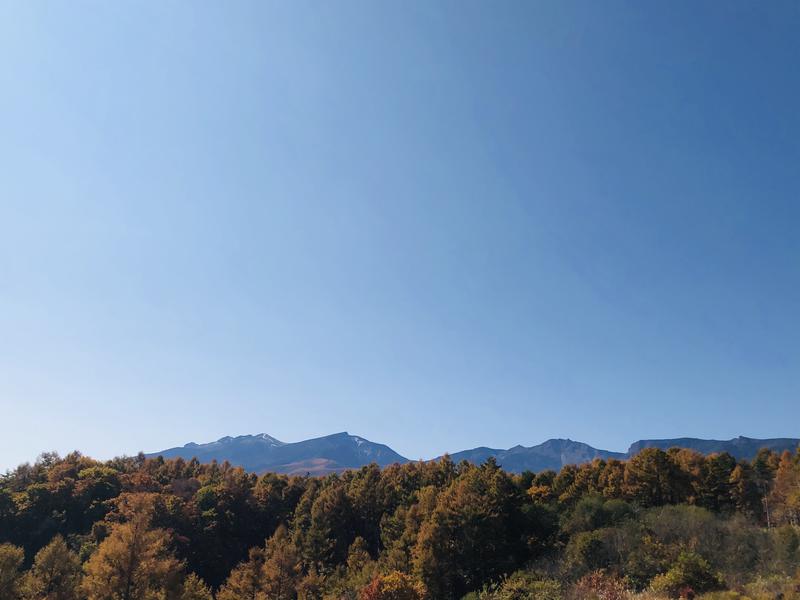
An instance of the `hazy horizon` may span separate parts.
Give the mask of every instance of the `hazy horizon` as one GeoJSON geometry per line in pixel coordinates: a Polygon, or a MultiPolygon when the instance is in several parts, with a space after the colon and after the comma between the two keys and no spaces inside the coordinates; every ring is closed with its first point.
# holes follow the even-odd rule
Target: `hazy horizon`
{"type": "Polygon", "coordinates": [[[0,6],[0,397],[0,472],[52,449],[104,458],[262,432],[290,442],[347,430],[417,459],[478,446],[501,448],[565,437],[615,452],[642,438],[796,437],[800,383],[800,74],[800,5],[692,2],[324,3],[237,2],[208,4],[177,3],[6,3],[0,6]]]}

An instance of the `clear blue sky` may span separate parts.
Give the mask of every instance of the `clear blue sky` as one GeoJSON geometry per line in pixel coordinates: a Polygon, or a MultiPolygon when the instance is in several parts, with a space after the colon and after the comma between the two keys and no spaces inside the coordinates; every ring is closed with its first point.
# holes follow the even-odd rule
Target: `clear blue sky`
{"type": "Polygon", "coordinates": [[[201,2],[15,2],[0,7],[0,469],[34,458],[40,451],[79,449],[98,458],[264,431],[288,442],[344,430],[383,442],[412,459],[482,445],[505,447],[565,436],[617,451],[641,437],[800,436],[800,5],[795,2],[201,2]]]}

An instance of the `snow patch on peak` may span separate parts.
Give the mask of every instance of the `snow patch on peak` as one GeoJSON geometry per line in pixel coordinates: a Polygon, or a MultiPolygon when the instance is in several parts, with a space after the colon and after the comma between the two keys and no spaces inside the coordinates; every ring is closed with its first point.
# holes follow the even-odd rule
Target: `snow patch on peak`
{"type": "Polygon", "coordinates": [[[256,437],[263,440],[269,442],[273,446],[281,446],[285,443],[265,433],[261,433],[254,437],[256,437]]]}

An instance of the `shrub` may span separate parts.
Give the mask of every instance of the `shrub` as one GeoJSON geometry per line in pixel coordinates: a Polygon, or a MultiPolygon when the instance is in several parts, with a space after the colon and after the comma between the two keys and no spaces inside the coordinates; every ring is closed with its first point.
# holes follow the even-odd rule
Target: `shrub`
{"type": "Polygon", "coordinates": [[[630,596],[628,589],[621,578],[607,574],[602,571],[595,571],[580,579],[571,589],[569,596],[572,600],[627,600],[630,596]]]}
{"type": "Polygon", "coordinates": [[[563,600],[563,593],[559,582],[551,580],[544,580],[531,573],[516,572],[499,584],[486,588],[477,595],[477,600],[563,600]]]}
{"type": "Polygon", "coordinates": [[[611,561],[608,549],[604,541],[603,529],[590,532],[582,532],[575,535],[571,538],[566,551],[568,568],[576,575],[607,568],[611,561]]]}
{"type": "Polygon", "coordinates": [[[791,600],[800,599],[800,579],[795,583],[791,578],[781,576],[774,575],[766,577],[759,577],[745,586],[746,597],[755,600],[761,600],[765,599],[770,600],[781,597],[785,600],[791,600]]]}
{"type": "Polygon", "coordinates": [[[691,552],[681,552],[673,566],[666,572],[654,578],[651,586],[654,591],[665,593],[673,598],[693,598],[694,594],[718,590],[724,587],[720,577],[712,570],[710,564],[700,556],[691,552]]]}

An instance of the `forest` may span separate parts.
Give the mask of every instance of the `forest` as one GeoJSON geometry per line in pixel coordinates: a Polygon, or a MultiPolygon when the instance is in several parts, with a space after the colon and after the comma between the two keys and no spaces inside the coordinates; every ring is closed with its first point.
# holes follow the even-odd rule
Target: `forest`
{"type": "Polygon", "coordinates": [[[323,477],[253,474],[225,463],[123,457],[101,462],[74,452],[62,458],[51,452],[0,477],[0,600],[210,600],[599,600],[697,598],[712,600],[800,599],[800,452],[779,455],[763,449],[752,461],[737,461],[727,453],[705,456],[692,451],[647,449],[627,461],[609,460],[538,473],[508,474],[492,459],[479,466],[445,459],[378,468],[374,465],[323,477]]]}

